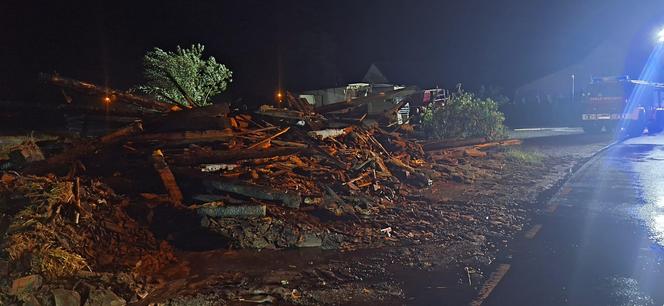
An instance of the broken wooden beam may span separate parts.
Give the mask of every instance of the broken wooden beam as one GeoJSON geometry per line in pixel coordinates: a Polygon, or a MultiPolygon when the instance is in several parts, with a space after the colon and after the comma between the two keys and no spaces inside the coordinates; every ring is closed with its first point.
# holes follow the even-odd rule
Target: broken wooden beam
{"type": "Polygon", "coordinates": [[[237,182],[217,181],[207,181],[206,184],[212,188],[218,191],[233,193],[247,197],[263,200],[281,202],[285,207],[294,208],[299,208],[302,201],[301,194],[286,190],[287,191],[278,190],[268,187],[256,185],[237,182]]]}
{"type": "Polygon", "coordinates": [[[518,145],[522,144],[522,140],[518,139],[510,139],[506,140],[493,142],[490,142],[476,145],[472,146],[476,149],[483,149],[500,146],[509,146],[518,145]]]}
{"type": "Polygon", "coordinates": [[[200,143],[227,140],[233,137],[234,135],[233,131],[229,129],[223,130],[215,130],[193,131],[174,132],[166,133],[160,133],[142,134],[132,138],[132,141],[137,142],[164,142],[181,144],[192,143],[200,143]]]}
{"type": "Polygon", "coordinates": [[[135,95],[130,93],[96,85],[95,84],[62,77],[57,74],[42,74],[40,76],[43,81],[55,86],[80,92],[84,94],[101,96],[109,99],[109,101],[115,100],[131,104],[145,109],[166,112],[172,109],[172,105],[142,96],[135,95]]]}
{"type": "Polygon", "coordinates": [[[400,180],[405,183],[415,186],[422,187],[426,187],[431,185],[432,181],[429,177],[410,166],[400,160],[396,158],[391,158],[387,160],[388,164],[392,166],[392,171],[400,175],[400,180]]]}
{"type": "Polygon", "coordinates": [[[190,166],[202,164],[209,164],[231,162],[235,161],[262,158],[268,158],[280,156],[284,156],[294,154],[301,152],[306,148],[302,147],[294,147],[274,148],[274,147],[267,150],[243,149],[224,151],[217,151],[198,149],[185,151],[185,153],[178,155],[169,155],[168,158],[169,163],[180,166],[190,166]]]}
{"type": "Polygon", "coordinates": [[[164,186],[167,191],[172,202],[178,205],[182,205],[183,196],[181,191],[177,183],[173,174],[165,160],[163,153],[159,150],[155,150],[152,155],[153,165],[155,169],[158,173],[161,179],[164,186]]]}
{"type": "Polygon", "coordinates": [[[143,131],[142,122],[138,121],[119,129],[106,135],[100,137],[99,140],[102,144],[108,144],[113,143],[139,133],[143,131]]]}
{"type": "Polygon", "coordinates": [[[290,128],[291,127],[287,127],[270,136],[260,141],[249,146],[248,149],[253,149],[259,147],[269,147],[270,141],[275,138],[287,132],[290,128]]]}
{"type": "Polygon", "coordinates": [[[202,205],[197,206],[196,210],[199,215],[203,215],[209,217],[218,218],[241,217],[261,217],[266,215],[266,205],[233,205],[227,206],[222,203],[216,202],[212,202],[210,203],[206,203],[202,205]]]}
{"type": "Polygon", "coordinates": [[[230,109],[227,103],[221,103],[174,112],[160,114],[151,118],[146,118],[145,123],[145,130],[150,133],[161,132],[191,131],[200,130],[222,130],[231,128],[230,118],[227,117],[230,109]]]}
{"type": "Polygon", "coordinates": [[[488,142],[487,138],[470,138],[472,139],[450,140],[443,140],[430,142],[423,144],[424,151],[433,151],[451,148],[467,146],[476,145],[488,142]]]}

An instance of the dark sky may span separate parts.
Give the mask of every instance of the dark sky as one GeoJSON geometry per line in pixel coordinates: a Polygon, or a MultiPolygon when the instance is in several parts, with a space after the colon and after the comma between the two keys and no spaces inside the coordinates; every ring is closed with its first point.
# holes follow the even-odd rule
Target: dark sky
{"type": "Polygon", "coordinates": [[[502,86],[508,96],[514,87],[575,62],[620,27],[623,17],[637,17],[644,13],[642,4],[657,2],[648,0],[530,0],[400,1],[267,1],[248,0],[240,1],[96,1],[26,1],[2,0],[0,6],[0,99],[27,99],[40,88],[33,85],[38,72],[58,72],[62,75],[125,89],[141,82],[141,56],[154,45],[167,49],[199,42],[207,46],[206,51],[235,72],[229,95],[249,97],[270,96],[281,83],[284,88],[296,90],[320,88],[359,80],[372,62],[382,63],[388,78],[398,83],[448,87],[460,82],[471,89],[483,84],[502,86]]]}

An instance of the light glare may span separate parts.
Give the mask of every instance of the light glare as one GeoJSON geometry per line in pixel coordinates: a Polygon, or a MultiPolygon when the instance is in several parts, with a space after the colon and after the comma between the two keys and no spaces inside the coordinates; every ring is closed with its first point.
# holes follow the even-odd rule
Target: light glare
{"type": "Polygon", "coordinates": [[[664,43],[664,28],[662,28],[657,34],[657,42],[662,43],[664,43]]]}

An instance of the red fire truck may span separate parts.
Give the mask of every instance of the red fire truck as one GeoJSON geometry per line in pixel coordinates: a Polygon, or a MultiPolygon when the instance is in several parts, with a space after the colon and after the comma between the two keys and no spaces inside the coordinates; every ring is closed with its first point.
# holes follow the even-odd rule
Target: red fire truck
{"type": "Polygon", "coordinates": [[[631,80],[627,75],[618,77],[610,77],[594,78],[582,95],[582,112],[581,117],[583,130],[590,133],[617,131],[626,136],[637,136],[642,134],[646,128],[650,134],[661,132],[664,128],[664,83],[656,83],[638,80],[631,80]]]}

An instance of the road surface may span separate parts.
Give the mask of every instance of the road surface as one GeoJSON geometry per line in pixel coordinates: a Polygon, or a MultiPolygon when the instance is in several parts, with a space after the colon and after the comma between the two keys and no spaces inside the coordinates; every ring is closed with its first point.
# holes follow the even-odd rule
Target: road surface
{"type": "Polygon", "coordinates": [[[534,221],[530,230],[526,231],[523,240],[515,243],[511,252],[503,261],[504,275],[481,305],[664,305],[664,135],[635,138],[613,147],[597,156],[577,172],[551,200],[534,221]]]}

